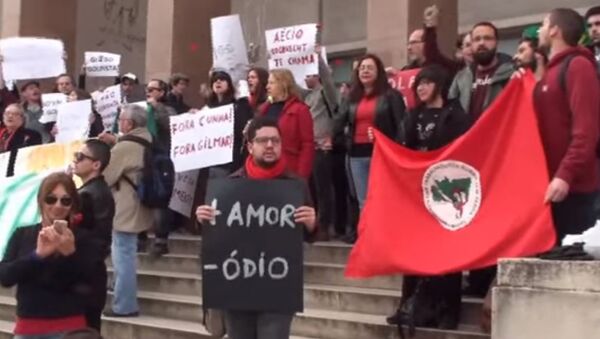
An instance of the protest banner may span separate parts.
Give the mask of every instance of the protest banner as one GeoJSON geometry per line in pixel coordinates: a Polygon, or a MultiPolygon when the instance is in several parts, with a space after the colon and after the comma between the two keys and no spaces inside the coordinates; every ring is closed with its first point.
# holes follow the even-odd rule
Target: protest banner
{"type": "Polygon", "coordinates": [[[388,81],[392,87],[402,94],[404,99],[407,110],[413,109],[416,105],[416,99],[412,87],[415,79],[417,75],[421,69],[411,69],[413,70],[400,71],[388,76],[388,81]]]}
{"type": "Polygon", "coordinates": [[[270,70],[283,68],[288,69],[293,73],[297,84],[306,89],[305,79],[306,75],[319,74],[319,54],[315,52],[317,29],[317,24],[303,24],[305,25],[292,26],[265,31],[268,55],[269,59],[268,62],[270,70]]]}
{"type": "Polygon", "coordinates": [[[120,75],[119,67],[120,69],[121,56],[117,54],[102,52],[85,52],[84,55],[86,76],[93,77],[116,77],[120,75]]]}
{"type": "Polygon", "coordinates": [[[56,124],[58,132],[56,136],[56,141],[60,143],[65,143],[80,140],[86,137],[89,131],[90,119],[92,112],[91,99],[65,103],[59,106],[56,124]]]}
{"type": "Polygon", "coordinates": [[[249,67],[246,45],[244,38],[239,16],[238,14],[213,18],[211,20],[211,34],[213,57],[213,67],[225,70],[232,78],[234,84],[237,84],[239,80],[246,79],[247,72],[249,67]]]}
{"type": "Polygon", "coordinates": [[[122,97],[121,89],[120,85],[116,85],[105,88],[102,92],[94,93],[93,97],[95,102],[95,106],[97,111],[101,116],[103,121],[104,126],[104,130],[111,131],[116,120],[119,109],[121,105],[122,97]]]}
{"type": "Polygon", "coordinates": [[[232,310],[261,311],[288,313],[301,312],[303,308],[303,227],[295,223],[293,217],[295,210],[303,204],[303,186],[300,181],[284,180],[217,179],[208,182],[206,203],[217,210],[216,220],[207,224],[203,229],[202,259],[203,293],[203,305],[208,308],[232,310]]]}
{"type": "Polygon", "coordinates": [[[175,182],[169,205],[169,209],[179,213],[188,218],[191,216],[195,195],[196,186],[199,174],[199,169],[185,172],[177,173],[176,174],[175,182]]]}
{"type": "Polygon", "coordinates": [[[48,78],[57,76],[66,72],[65,61],[63,57],[64,53],[64,46],[62,41],[50,39],[30,38],[7,38],[0,41],[0,53],[2,56],[2,69],[4,79],[13,81],[18,80],[48,78]]]}
{"type": "Polygon", "coordinates": [[[39,173],[54,170],[64,170],[72,162],[74,153],[79,150],[83,142],[80,140],[69,143],[54,143],[28,147],[19,149],[16,156],[14,168],[15,175],[20,175],[34,172],[39,173]]]}
{"type": "Polygon", "coordinates": [[[39,121],[42,123],[56,122],[57,116],[58,106],[67,102],[67,95],[60,93],[45,93],[41,95],[43,114],[39,121]]]}
{"type": "Polygon", "coordinates": [[[170,117],[171,135],[171,158],[174,164],[176,173],[232,162],[233,153],[234,106],[231,104],[211,109],[205,109],[197,113],[188,113],[170,117]]]}

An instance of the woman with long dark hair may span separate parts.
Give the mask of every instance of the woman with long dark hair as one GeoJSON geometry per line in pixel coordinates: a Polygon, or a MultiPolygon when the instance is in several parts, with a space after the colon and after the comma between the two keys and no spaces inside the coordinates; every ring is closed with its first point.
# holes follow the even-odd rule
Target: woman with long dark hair
{"type": "Polygon", "coordinates": [[[252,67],[248,73],[247,80],[250,94],[249,99],[249,103],[253,110],[256,110],[267,101],[267,88],[269,73],[266,69],[258,67],[252,67]]]}
{"type": "MultiPolygon", "coordinates": [[[[419,151],[432,151],[445,146],[466,132],[472,124],[471,116],[466,114],[458,100],[446,100],[448,89],[448,73],[443,67],[436,65],[424,67],[418,74],[413,84],[413,91],[418,105],[408,113],[404,123],[405,137],[402,143],[408,148],[419,151]]],[[[387,319],[390,324],[407,325],[414,322],[414,326],[433,327],[448,329],[456,329],[459,322],[461,310],[461,294],[462,272],[430,277],[405,276],[403,282],[403,288],[401,305],[396,313],[387,319]],[[427,308],[427,311],[409,312],[410,309],[422,310],[427,308]],[[418,317],[417,314],[423,318],[407,319],[407,317],[418,317]],[[416,292],[422,296],[415,296],[416,292]]]]}
{"type": "Polygon", "coordinates": [[[405,105],[402,96],[389,85],[383,64],[378,56],[371,54],[367,54],[360,59],[354,73],[348,98],[342,102],[340,113],[336,119],[335,133],[346,133],[346,142],[348,151],[351,176],[361,211],[364,206],[366,196],[371,157],[373,150],[373,128],[377,129],[390,138],[397,141],[403,139],[402,124],[405,114],[405,105]]]}
{"type": "Polygon", "coordinates": [[[244,136],[243,131],[248,121],[252,119],[253,113],[247,98],[235,99],[235,88],[230,75],[224,71],[217,70],[212,72],[210,78],[210,91],[207,100],[207,107],[214,108],[230,104],[234,104],[234,132],[233,161],[227,164],[211,167],[208,174],[213,178],[226,177],[243,166],[245,158],[244,136]]]}
{"type": "Polygon", "coordinates": [[[14,332],[17,338],[23,339],[36,338],[59,339],[66,332],[87,327],[84,315],[85,305],[90,282],[90,263],[97,259],[96,252],[101,252],[94,243],[89,234],[77,225],[81,220],[79,213],[79,200],[77,190],[71,177],[64,173],[52,173],[42,181],[37,198],[41,216],[41,222],[35,225],[18,228],[12,235],[8,243],[3,259],[0,263],[0,282],[4,288],[17,286],[16,297],[17,301],[16,322],[14,332]]]}

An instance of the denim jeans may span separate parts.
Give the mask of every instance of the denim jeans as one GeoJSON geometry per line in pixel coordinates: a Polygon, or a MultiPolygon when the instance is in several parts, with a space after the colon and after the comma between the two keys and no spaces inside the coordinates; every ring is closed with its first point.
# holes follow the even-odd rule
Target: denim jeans
{"type": "Polygon", "coordinates": [[[122,314],[134,313],[139,311],[137,296],[136,256],[138,235],[135,233],[129,233],[114,231],[112,241],[112,258],[114,270],[114,295],[112,303],[112,309],[115,313],[122,314]]]}
{"type": "Polygon", "coordinates": [[[62,339],[65,333],[53,333],[53,334],[33,335],[16,335],[15,334],[14,339],[62,339]]]}
{"type": "Polygon", "coordinates": [[[366,200],[371,159],[370,157],[350,157],[350,166],[351,176],[354,186],[360,210],[362,211],[366,200]]]}
{"type": "Polygon", "coordinates": [[[225,311],[225,322],[227,330],[227,334],[230,339],[288,339],[290,335],[291,324],[293,319],[293,314],[287,314],[260,312],[243,311],[225,311]]]}

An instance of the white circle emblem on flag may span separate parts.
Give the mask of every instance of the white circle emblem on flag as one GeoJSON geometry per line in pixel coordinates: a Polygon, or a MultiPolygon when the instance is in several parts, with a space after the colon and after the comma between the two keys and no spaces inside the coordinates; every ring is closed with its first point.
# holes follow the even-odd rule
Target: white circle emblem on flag
{"type": "Polygon", "coordinates": [[[429,168],[425,173],[422,184],[424,202],[427,208],[430,212],[440,223],[445,228],[452,231],[456,231],[469,225],[479,210],[481,203],[481,182],[479,172],[471,166],[463,162],[450,160],[436,163],[429,168]]]}

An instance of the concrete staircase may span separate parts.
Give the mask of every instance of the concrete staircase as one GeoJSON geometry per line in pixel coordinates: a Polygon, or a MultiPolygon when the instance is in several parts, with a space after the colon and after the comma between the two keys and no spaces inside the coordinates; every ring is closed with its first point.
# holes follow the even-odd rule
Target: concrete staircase
{"type": "MultiPolygon", "coordinates": [[[[304,291],[305,311],[295,317],[292,330],[293,339],[351,339],[398,338],[397,329],[387,325],[384,318],[395,310],[400,297],[401,277],[384,277],[366,280],[350,280],[343,277],[344,265],[351,247],[340,243],[331,242],[305,245],[305,286],[304,291]]],[[[199,237],[174,235],[168,244],[172,253],[159,259],[152,259],[146,254],[139,254],[138,279],[141,317],[123,319],[107,318],[103,320],[103,333],[106,339],[147,338],[190,339],[211,338],[201,324],[202,316],[202,294],[199,256],[201,241],[199,237]]],[[[478,326],[479,316],[482,300],[466,298],[463,302],[463,314],[459,331],[445,331],[429,329],[417,329],[416,339],[489,339],[488,335],[482,333],[478,326]]],[[[15,311],[15,301],[10,290],[0,290],[0,339],[9,338],[15,311]]],[[[109,277],[113,273],[109,267],[109,277]]]]}

